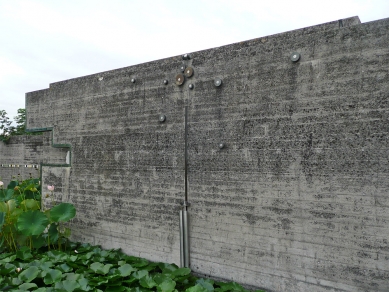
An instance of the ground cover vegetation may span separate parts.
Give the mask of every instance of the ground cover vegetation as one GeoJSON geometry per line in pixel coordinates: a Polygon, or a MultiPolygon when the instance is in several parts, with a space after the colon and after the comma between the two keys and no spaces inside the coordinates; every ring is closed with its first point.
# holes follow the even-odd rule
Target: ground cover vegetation
{"type": "MultiPolygon", "coordinates": [[[[30,178],[22,181],[15,178],[6,188],[0,180],[0,291],[72,292],[83,291],[101,292],[132,291],[140,292],[147,291],[172,292],[201,292],[248,291],[240,285],[234,282],[227,283],[195,277],[189,268],[180,268],[174,264],[151,262],[142,258],[127,255],[117,250],[104,250],[99,247],[88,244],[74,243],[68,240],[71,231],[64,225],[75,216],[76,211],[73,205],[69,203],[60,203],[53,201],[54,186],[48,186],[48,192],[44,197],[48,199],[50,207],[45,209],[41,205],[42,197],[39,179],[30,178]]],[[[262,289],[255,292],[264,292],[262,289]]]]}

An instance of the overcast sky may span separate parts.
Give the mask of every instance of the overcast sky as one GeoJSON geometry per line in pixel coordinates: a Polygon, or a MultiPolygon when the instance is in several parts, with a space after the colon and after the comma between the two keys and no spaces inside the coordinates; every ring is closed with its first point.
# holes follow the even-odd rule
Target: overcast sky
{"type": "Polygon", "coordinates": [[[0,109],[6,110],[11,118],[15,116],[18,108],[25,108],[25,93],[46,88],[50,83],[173,56],[274,34],[353,16],[359,16],[362,23],[389,17],[389,0],[305,0],[272,1],[254,0],[183,0],[179,1],[171,0],[46,0],[0,0],[0,109]]]}

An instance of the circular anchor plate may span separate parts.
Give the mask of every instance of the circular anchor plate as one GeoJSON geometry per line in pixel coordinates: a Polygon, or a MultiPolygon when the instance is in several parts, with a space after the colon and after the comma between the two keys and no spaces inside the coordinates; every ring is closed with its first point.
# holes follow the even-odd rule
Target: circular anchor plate
{"type": "Polygon", "coordinates": [[[296,52],[293,52],[290,56],[291,61],[293,62],[297,62],[300,58],[300,54],[296,52]]]}
{"type": "Polygon", "coordinates": [[[189,78],[190,77],[193,75],[194,71],[192,67],[187,67],[184,72],[185,76],[189,78]]]}
{"type": "Polygon", "coordinates": [[[218,78],[217,77],[214,81],[214,85],[217,87],[221,86],[222,84],[222,80],[218,78]]]}
{"type": "Polygon", "coordinates": [[[185,80],[185,76],[184,75],[180,73],[181,74],[177,74],[175,78],[176,85],[181,85],[183,84],[185,80]]]}
{"type": "Polygon", "coordinates": [[[165,122],[166,118],[166,116],[161,114],[159,117],[159,122],[162,122],[160,123],[165,122]]]}

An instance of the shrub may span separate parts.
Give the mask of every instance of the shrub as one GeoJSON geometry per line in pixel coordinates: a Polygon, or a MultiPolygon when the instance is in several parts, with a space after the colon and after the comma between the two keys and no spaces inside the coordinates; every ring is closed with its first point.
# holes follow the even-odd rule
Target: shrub
{"type": "MultiPolygon", "coordinates": [[[[41,205],[41,201],[42,197],[39,179],[30,178],[21,182],[17,180],[12,180],[6,189],[0,180],[0,250],[5,251],[11,251],[15,252],[24,247],[28,247],[31,250],[47,246],[48,249],[57,247],[60,251],[70,236],[70,229],[63,226],[63,223],[68,221],[74,217],[76,213],[74,206],[69,203],[61,203],[46,210],[42,210],[41,205]]],[[[54,186],[50,186],[51,192],[51,197],[54,190],[54,186]]]]}

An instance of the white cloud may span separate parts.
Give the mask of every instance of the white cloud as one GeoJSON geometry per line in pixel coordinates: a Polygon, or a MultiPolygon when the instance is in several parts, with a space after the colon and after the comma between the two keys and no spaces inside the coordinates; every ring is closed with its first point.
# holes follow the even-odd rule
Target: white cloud
{"type": "Polygon", "coordinates": [[[1,67],[0,74],[0,84],[4,83],[10,78],[14,78],[24,74],[25,72],[23,68],[17,64],[6,58],[0,56],[0,69],[1,67]]]}

